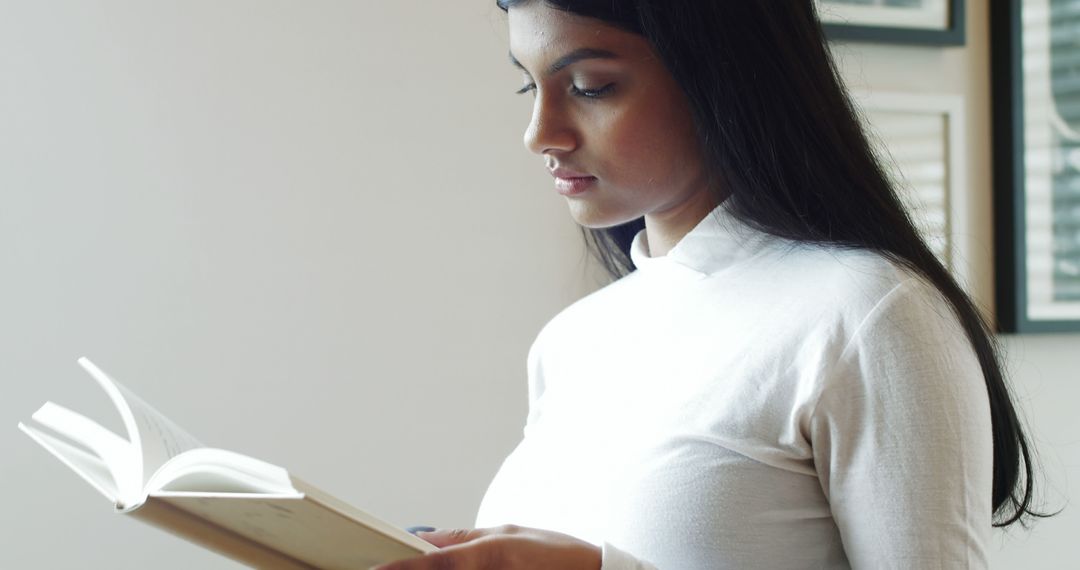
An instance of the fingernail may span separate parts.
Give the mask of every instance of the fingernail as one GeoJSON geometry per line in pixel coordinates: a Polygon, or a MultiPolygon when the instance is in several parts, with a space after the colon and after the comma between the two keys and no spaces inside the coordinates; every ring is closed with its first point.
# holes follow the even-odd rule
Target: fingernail
{"type": "Polygon", "coordinates": [[[436,530],[434,527],[426,526],[412,526],[414,527],[409,527],[405,530],[415,535],[421,532],[432,532],[436,530]]]}

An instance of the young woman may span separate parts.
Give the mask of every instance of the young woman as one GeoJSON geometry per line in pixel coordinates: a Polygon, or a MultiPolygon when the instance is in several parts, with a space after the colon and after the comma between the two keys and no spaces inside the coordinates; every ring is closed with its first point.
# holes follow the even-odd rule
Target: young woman
{"type": "Polygon", "coordinates": [[[919,238],[864,137],[828,53],[812,0],[498,0],[509,18],[511,62],[522,70],[534,102],[524,144],[544,160],[575,219],[615,281],[558,313],[540,332],[529,353],[529,412],[522,442],[505,461],[483,500],[475,529],[421,533],[442,551],[385,568],[539,569],[874,568],[986,568],[991,525],[1004,526],[1032,516],[1030,456],[997,361],[991,333],[965,294],[919,238]]]}

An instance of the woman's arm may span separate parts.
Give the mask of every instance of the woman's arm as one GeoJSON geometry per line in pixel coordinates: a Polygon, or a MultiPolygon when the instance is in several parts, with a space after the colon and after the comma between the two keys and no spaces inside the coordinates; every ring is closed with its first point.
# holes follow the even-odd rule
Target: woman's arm
{"type": "Polygon", "coordinates": [[[837,361],[836,372],[829,375],[809,425],[816,469],[853,568],[986,568],[986,546],[992,522],[991,491],[993,464],[992,436],[988,398],[978,360],[961,327],[935,290],[915,278],[897,286],[866,316],[837,361]]]}

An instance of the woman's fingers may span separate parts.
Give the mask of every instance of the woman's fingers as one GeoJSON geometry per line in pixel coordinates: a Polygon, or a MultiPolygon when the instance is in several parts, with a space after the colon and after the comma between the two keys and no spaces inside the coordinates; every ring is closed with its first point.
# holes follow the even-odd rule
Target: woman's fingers
{"type": "Polygon", "coordinates": [[[423,539],[439,547],[439,550],[409,559],[378,566],[373,570],[548,570],[554,568],[565,570],[598,570],[601,566],[602,551],[599,547],[565,534],[544,530],[507,525],[497,527],[477,529],[454,529],[416,533],[423,539]]]}
{"type": "Polygon", "coordinates": [[[477,570],[494,569],[502,567],[497,558],[497,544],[490,540],[479,540],[469,531],[453,531],[445,531],[447,535],[464,541],[452,544],[437,551],[418,557],[377,566],[371,570],[477,570]],[[461,535],[469,535],[472,537],[464,540],[461,535]]]}
{"type": "Polygon", "coordinates": [[[486,536],[501,535],[512,535],[519,534],[521,529],[513,525],[504,525],[497,527],[474,529],[442,529],[431,531],[420,531],[416,535],[432,544],[441,548],[473,541],[486,536]]]}

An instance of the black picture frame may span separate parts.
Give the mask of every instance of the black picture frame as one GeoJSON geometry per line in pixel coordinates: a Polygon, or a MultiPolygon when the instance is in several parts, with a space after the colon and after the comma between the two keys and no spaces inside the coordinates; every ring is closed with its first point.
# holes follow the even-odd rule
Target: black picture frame
{"type": "Polygon", "coordinates": [[[822,25],[829,40],[931,46],[963,46],[966,42],[966,7],[965,0],[949,0],[949,26],[945,29],[928,29],[888,27],[873,25],[861,25],[857,23],[844,24],[828,22],[822,25]]]}
{"type": "Polygon", "coordinates": [[[1048,333],[1080,331],[1080,318],[1065,315],[1060,318],[1045,317],[1031,318],[1031,298],[1029,287],[1029,250],[1027,224],[1029,200],[1027,189],[1028,178],[1025,143],[1025,77],[1023,63],[1023,0],[998,0],[991,3],[991,83],[993,144],[994,235],[997,329],[1005,333],[1048,333]]]}

